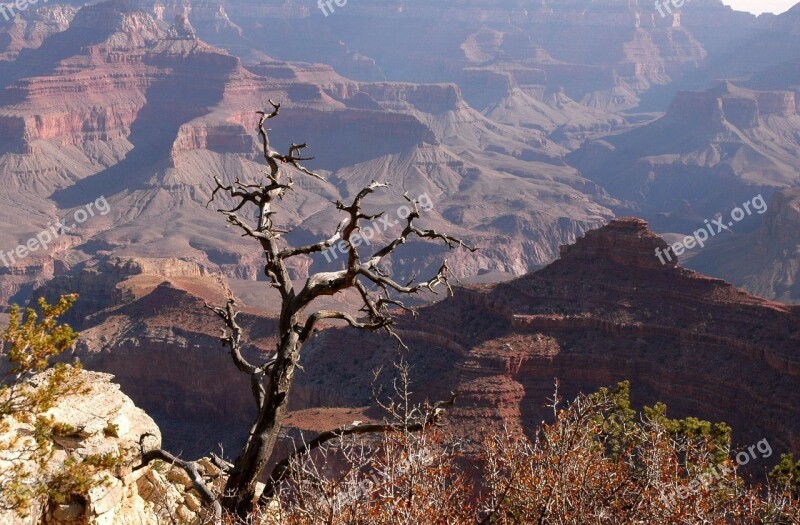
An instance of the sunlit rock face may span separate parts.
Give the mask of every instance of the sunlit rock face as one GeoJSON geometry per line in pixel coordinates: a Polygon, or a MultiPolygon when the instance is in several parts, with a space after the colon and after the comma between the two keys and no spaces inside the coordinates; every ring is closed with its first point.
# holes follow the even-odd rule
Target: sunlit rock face
{"type": "MultiPolygon", "coordinates": [[[[647,229],[646,221],[623,218],[586,234],[573,245],[563,248],[561,258],[543,269],[507,283],[457,288],[454,297],[423,309],[418,319],[403,318],[397,329],[411,349],[406,359],[414,363],[416,392],[430,399],[445,398],[450,390],[462,393],[458,403],[449,413],[451,424],[466,436],[475,436],[482,429],[507,425],[528,431],[550,416],[544,404],[552,396],[555,378],[560,382],[559,394],[566,398],[623,380],[631,380],[634,403],[638,405],[665,401],[673,417],[696,416],[733,425],[736,443],[747,445],[765,437],[782,449],[800,450],[796,392],[800,379],[796,350],[800,347],[800,308],[756,298],[720,280],[659,261],[654,251],[667,243],[647,229]],[[779,397],[771,394],[776,387],[783,393],[779,397]]],[[[346,329],[324,332],[306,354],[306,372],[299,377],[300,384],[350,393],[351,403],[369,405],[368,388],[358,379],[380,360],[389,362],[395,355],[393,347],[376,336],[351,335],[346,329]]]]}
{"type": "MultiPolygon", "coordinates": [[[[61,397],[46,415],[53,417],[53,423],[75,430],[73,434],[56,436],[51,446],[52,456],[46,465],[56,472],[71,457],[83,458],[110,454],[121,458],[113,469],[101,470],[96,476],[95,486],[84,495],[67,495],[64,502],[35,500],[27,510],[30,515],[43,517],[41,523],[65,525],[83,523],[92,525],[132,523],[157,524],[158,520],[153,508],[153,501],[147,501],[148,494],[142,494],[139,490],[143,480],[152,475],[149,467],[134,471],[141,463],[141,441],[146,442],[145,450],[160,447],[161,434],[153,419],[140,409],[112,381],[113,375],[84,371],[79,376],[82,392],[61,397]]],[[[8,472],[8,466],[2,466],[7,461],[27,461],[30,465],[25,469],[34,479],[41,474],[36,463],[29,454],[32,426],[23,422],[13,421],[1,438],[15,443],[0,459],[0,472],[8,472]]],[[[3,524],[20,525],[31,523],[30,517],[22,517],[13,510],[1,510],[0,518],[3,524]]],[[[45,385],[51,370],[33,378],[32,382],[38,389],[45,385]]]]}

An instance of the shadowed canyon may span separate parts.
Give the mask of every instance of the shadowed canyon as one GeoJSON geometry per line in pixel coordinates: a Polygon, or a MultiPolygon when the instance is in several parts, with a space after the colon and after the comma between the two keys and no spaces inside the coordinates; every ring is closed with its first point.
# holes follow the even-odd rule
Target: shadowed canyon
{"type": "MultiPolygon", "coordinates": [[[[221,319],[206,307],[237,299],[246,356],[263,360],[279,346],[280,295],[265,274],[264,253],[218,212],[236,206],[230,196],[215,195],[215,177],[226,184],[263,182],[268,174],[257,112],[280,102],[280,118],[269,122],[269,140],[275,149],[305,143],[303,162],[319,179],[292,172],[293,186],[270,211],[287,245],[313,244],[334,234],[350,203],[372,180],[388,184],[365,199],[363,211],[374,223],[365,251],[376,250],[402,233],[409,198],[425,200],[420,227],[456,237],[476,251],[409,238],[381,264],[401,284],[436,272],[443,259],[459,281],[452,294],[419,293],[412,301],[420,316],[396,308],[393,328],[409,349],[384,334],[355,330],[336,320],[321,322],[303,350],[280,447],[290,451],[290,438],[358,421],[380,420],[371,400],[374,369],[380,383],[401,355],[411,363],[415,401],[459,398],[445,417],[450,429],[469,443],[488,428],[531,432],[553,413],[545,404],[558,380],[560,394],[568,398],[628,379],[635,407],[666,402],[671,417],[695,417],[729,423],[739,446],[767,438],[777,451],[800,452],[800,4],[780,15],[754,15],[733,10],[718,0],[694,0],[665,18],[648,2],[636,0],[575,0],[351,1],[325,15],[312,0],[50,0],[0,20],[0,320],[6,323],[10,305],[77,292],[80,297],[64,319],[81,334],[73,353],[89,370],[110,373],[123,391],[159,425],[165,448],[193,457],[240,448],[256,413],[248,381],[220,343],[221,319]],[[766,205],[706,236],[704,244],[675,257],[674,247],[758,196],[766,205]]],[[[333,248],[292,258],[287,271],[291,282],[302,283],[314,272],[333,272],[348,264],[346,252],[333,248]]],[[[361,306],[357,290],[321,298],[315,307],[345,309],[361,306]]]]}

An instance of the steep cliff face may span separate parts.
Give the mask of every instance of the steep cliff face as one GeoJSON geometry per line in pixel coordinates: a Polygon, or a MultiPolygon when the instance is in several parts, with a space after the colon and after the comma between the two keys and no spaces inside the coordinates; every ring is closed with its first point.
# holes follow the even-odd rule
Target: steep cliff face
{"type": "Polygon", "coordinates": [[[757,249],[762,252],[766,251],[773,247],[788,249],[792,247],[800,246],[800,208],[800,189],[790,189],[775,194],[771,203],[770,209],[766,214],[764,222],[759,232],[757,249]]]}
{"type": "MultiPolygon", "coordinates": [[[[256,2],[240,0],[225,4],[226,13],[246,35],[256,34],[270,20],[303,20],[302,28],[277,24],[258,41],[232,43],[219,29],[211,29],[202,36],[235,52],[244,53],[253,48],[283,59],[323,60],[349,76],[365,80],[375,80],[377,74],[390,79],[420,82],[456,81],[464,68],[490,64],[496,69],[509,71],[523,65],[537,72],[538,82],[552,92],[563,86],[570,97],[606,108],[624,108],[636,104],[638,93],[694,69],[707,53],[694,35],[681,26],[680,16],[663,18],[650,6],[626,1],[541,3],[522,6],[496,1],[473,1],[450,5],[411,1],[398,10],[391,2],[378,1],[367,5],[346,4],[347,16],[321,16],[314,2],[299,2],[290,10],[280,1],[256,2]]],[[[721,2],[705,2],[708,12],[726,14],[721,2]]],[[[744,20],[733,18],[728,22],[746,26],[754,17],[744,20]]],[[[208,18],[205,13],[197,13],[198,21],[208,18]]],[[[460,85],[467,91],[469,81],[460,85]]]]}
{"type": "MultiPolygon", "coordinates": [[[[209,275],[208,269],[200,265],[178,259],[166,258],[151,259],[145,258],[123,258],[111,256],[96,260],[90,260],[78,270],[69,274],[60,275],[50,280],[36,290],[35,294],[54,303],[60,296],[77,292],[79,298],[64,318],[74,329],[78,330],[92,325],[91,316],[103,310],[132,302],[147,288],[147,284],[159,279],[182,278],[192,279],[209,275]]],[[[226,293],[225,282],[220,282],[222,295],[226,293]]]]}
{"type": "Polygon", "coordinates": [[[776,116],[788,119],[797,115],[795,93],[788,91],[753,91],[737,87],[730,83],[724,83],[713,89],[705,92],[680,92],[669,109],[665,118],[688,124],[698,124],[707,125],[709,121],[721,123],[728,121],[738,128],[746,130],[759,125],[762,117],[776,116]]]}
{"type": "MultiPolygon", "coordinates": [[[[719,38],[718,32],[725,19],[719,19],[713,25],[717,32],[714,36],[718,41],[717,45],[725,43],[729,45],[719,49],[710,65],[713,72],[719,78],[738,78],[777,64],[797,58],[797,50],[800,45],[800,10],[796,6],[779,16],[769,14],[758,17],[755,27],[740,34],[719,38]]],[[[695,25],[709,20],[707,18],[693,21],[695,25]]]]}
{"type": "MultiPolygon", "coordinates": [[[[649,219],[657,231],[690,232],[705,219],[724,213],[761,193],[766,196],[779,189],[793,185],[796,180],[796,166],[800,160],[800,118],[796,110],[796,97],[794,91],[758,91],[741,88],[727,82],[704,92],[683,92],[678,94],[664,117],[631,132],[590,142],[566,158],[568,162],[627,204],[614,210],[619,214],[635,211],[649,219]]],[[[737,226],[752,232],[759,224],[755,222],[742,223],[737,226]]]]}
{"type": "Polygon", "coordinates": [[[23,16],[17,16],[10,20],[11,27],[7,28],[0,39],[0,71],[6,74],[8,64],[3,62],[15,60],[22,50],[39,47],[45,39],[51,35],[66,30],[78,9],[69,5],[44,5],[23,16]]]}
{"type": "MultiPolygon", "coordinates": [[[[131,398],[157,421],[163,433],[165,447],[184,451],[188,456],[197,457],[214,449],[219,442],[232,449],[240,447],[254,416],[254,406],[250,393],[249,379],[237,370],[227,351],[219,344],[220,324],[218,318],[204,304],[224,304],[229,293],[218,277],[157,277],[140,274],[121,281],[117,287],[118,293],[127,299],[90,317],[84,324],[76,354],[88,368],[114,374],[117,381],[131,398]]],[[[251,359],[265,360],[274,348],[274,321],[245,312],[240,319],[247,332],[247,354],[251,359]]]]}
{"type": "Polygon", "coordinates": [[[296,32],[282,26],[256,44],[240,48],[257,47],[279,58],[309,60],[312,47],[324,60],[349,76],[382,74],[393,80],[420,81],[453,81],[466,65],[509,62],[548,68],[551,73],[549,90],[557,90],[561,71],[570,96],[591,94],[588,99],[615,107],[634,102],[641,92],[702,69],[704,78],[730,78],[791,57],[796,46],[796,13],[758,17],[733,9],[719,0],[694,0],[661,15],[654,2],[588,0],[526,4],[479,0],[431,5],[418,1],[406,2],[399,11],[391,2],[374,2],[367,6],[345,5],[347,14],[322,16],[314,1],[296,2],[290,10],[282,0],[237,0],[226,3],[227,15],[238,22],[245,35],[260,31],[267,20],[303,21],[303,28],[296,32]],[[374,68],[361,68],[355,57],[367,57],[378,65],[374,68]],[[399,47],[386,36],[399,26],[401,35],[399,47]],[[413,57],[414,68],[403,60],[403,55],[413,57]]]}
{"type": "MultiPolygon", "coordinates": [[[[61,397],[47,414],[56,423],[68,428],[77,429],[72,435],[57,436],[51,445],[52,455],[47,464],[56,472],[68,459],[110,454],[120,457],[115,468],[99,472],[95,479],[96,486],[84,494],[67,495],[66,504],[52,501],[33,501],[28,511],[29,517],[22,518],[12,510],[0,509],[0,522],[10,525],[37,523],[56,525],[146,523],[158,523],[154,506],[157,502],[147,500],[147,493],[140,492],[148,478],[158,474],[148,468],[133,471],[141,462],[140,439],[145,443],[146,450],[159,447],[161,440],[160,431],[153,420],[120,391],[119,386],[111,382],[112,375],[84,371],[80,376],[84,392],[61,397]]],[[[12,421],[9,428],[2,435],[3,441],[16,442],[0,459],[0,479],[6,484],[11,480],[3,479],[8,470],[8,462],[28,462],[27,471],[33,480],[41,474],[25,447],[30,446],[32,427],[28,423],[12,421]]],[[[49,371],[33,378],[33,384],[42,385],[49,371]]]]}
{"type": "Polygon", "coordinates": [[[562,246],[560,252],[560,259],[565,259],[575,264],[584,264],[590,267],[598,257],[602,257],[617,265],[654,269],[664,265],[671,266],[677,266],[677,258],[662,263],[653,255],[659,251],[666,251],[668,245],[665,241],[649,230],[646,222],[633,218],[614,219],[603,228],[589,231],[574,244],[562,246]]]}
{"type": "MultiPolygon", "coordinates": [[[[738,430],[737,438],[744,441],[761,437],[759,433],[768,432],[784,447],[796,449],[800,444],[798,428],[789,424],[798,402],[771,396],[766,384],[796,385],[800,378],[800,337],[796,325],[800,311],[750,297],[725,283],[658,263],[653,250],[661,242],[646,230],[644,222],[614,221],[608,226],[584,237],[549,267],[524,278],[469,297],[503,313],[510,329],[504,336],[476,344],[469,355],[490,368],[500,369],[499,379],[522,384],[527,398],[520,406],[524,424],[531,425],[544,415],[537,407],[552,388],[552,377],[562,379],[562,391],[586,390],[625,378],[632,380],[638,403],[651,403],[659,398],[672,407],[674,415],[694,413],[715,420],[726,420],[738,430]]],[[[463,405],[465,421],[471,417],[468,401],[463,405]]]]}
{"type": "MultiPolygon", "coordinates": [[[[459,403],[448,415],[457,431],[471,437],[482,428],[502,425],[530,429],[548,417],[544,402],[553,395],[554,377],[560,381],[559,394],[566,398],[626,379],[632,381],[635,404],[668,403],[672,417],[693,415],[733,425],[736,442],[744,445],[766,437],[780,449],[800,450],[797,388],[800,383],[800,309],[752,297],[728,284],[673,265],[661,265],[654,250],[667,244],[648,230],[645,221],[622,219],[596,230],[563,249],[561,258],[544,269],[508,283],[458,288],[455,297],[425,308],[417,320],[403,319],[397,327],[413,351],[406,357],[418,368],[417,386],[426,398],[440,398],[452,390],[463,393],[459,403]]],[[[316,381],[324,371],[325,385],[350,384],[346,377],[364,375],[379,351],[392,360],[393,350],[359,335],[359,343],[337,344],[333,332],[307,352],[302,383],[316,381]],[[339,364],[324,357],[345,351],[354,360],[342,359],[339,364]],[[357,349],[368,345],[370,358],[357,349]]],[[[368,404],[366,393],[352,401],[368,404]]],[[[360,392],[355,386],[347,386],[349,392],[360,392]]]]}

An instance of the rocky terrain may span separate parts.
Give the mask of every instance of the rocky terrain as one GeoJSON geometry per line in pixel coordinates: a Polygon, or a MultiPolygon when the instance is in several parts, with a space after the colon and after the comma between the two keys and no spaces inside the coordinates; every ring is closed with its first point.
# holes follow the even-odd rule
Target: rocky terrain
{"type": "MultiPolygon", "coordinates": [[[[482,428],[497,428],[504,424],[529,431],[549,416],[544,404],[552,396],[555,378],[560,381],[560,393],[566,398],[629,378],[636,405],[665,401],[673,417],[692,415],[733,425],[737,443],[744,445],[766,437],[778,449],[799,451],[797,386],[800,379],[800,308],[756,298],[728,284],[672,264],[661,265],[654,251],[668,246],[639,219],[618,219],[562,248],[560,259],[538,272],[501,284],[458,287],[454,297],[423,308],[417,320],[401,317],[397,330],[411,350],[402,354],[413,366],[415,399],[442,399],[452,390],[461,394],[457,406],[449,412],[449,421],[458,434],[469,437],[482,428]]],[[[115,288],[120,302],[86,319],[77,353],[89,368],[112,372],[125,391],[161,425],[165,446],[199,456],[223,444],[226,451],[235,449],[253,414],[249,388],[218,341],[219,323],[203,308],[204,300],[219,305],[231,291],[220,278],[147,275],[147,271],[121,277],[115,288]]],[[[293,396],[289,433],[322,431],[352,420],[381,418],[372,408],[372,371],[384,367],[378,384],[392,380],[391,364],[400,359],[396,342],[381,334],[364,333],[333,325],[317,333],[304,350],[293,396]]],[[[267,353],[275,345],[271,316],[245,305],[248,352],[267,353]]],[[[90,293],[98,276],[89,272],[69,287],[90,293]]],[[[129,261],[116,267],[146,268],[146,261],[129,261]]],[[[97,308],[96,298],[89,300],[88,309],[97,308]]]]}
{"type": "Polygon", "coordinates": [[[679,89],[701,89],[715,79],[740,77],[797,56],[796,10],[781,16],[765,15],[758,17],[731,9],[718,0],[692,0],[678,11],[662,18],[651,2],[621,0],[538,2],[530,3],[499,0],[471,0],[455,4],[406,1],[399,10],[395,3],[378,0],[367,5],[351,4],[326,17],[313,0],[220,0],[211,6],[173,0],[158,2],[156,12],[167,19],[179,13],[190,15],[202,38],[248,61],[258,61],[263,54],[282,60],[321,61],[334,66],[342,75],[361,80],[391,80],[417,82],[455,82],[462,88],[470,104],[481,111],[517,109],[519,114],[506,116],[536,126],[562,119],[565,129],[586,133],[613,125],[613,117],[585,111],[586,106],[611,111],[640,105],[661,111],[679,89]],[[585,106],[564,105],[551,95],[559,93],[585,106]]]}
{"type": "MultiPolygon", "coordinates": [[[[254,180],[260,173],[254,113],[274,97],[287,108],[272,133],[278,144],[304,139],[311,145],[311,167],[326,175],[328,182],[304,181],[287,200],[284,221],[294,228],[290,241],[320,238],[337,219],[324,203],[348,196],[372,179],[388,180],[394,186],[375,201],[376,209],[398,209],[403,191],[431,197],[430,225],[462,236],[485,249],[452,262],[461,276],[492,272],[520,275],[554,260],[559,247],[614,216],[632,213],[646,217],[658,232],[678,232],[743,197],[796,184],[798,118],[793,84],[785,80],[792,70],[792,46],[783,44],[794,35],[796,12],[757,18],[730,10],[716,0],[695,1],[678,15],[661,18],[650,6],[615,0],[521,7],[515,2],[471,2],[457,8],[410,3],[398,14],[390,4],[348,5],[346,12],[324,17],[312,2],[137,3],[119,0],[80,7],[77,3],[51,4],[26,11],[0,30],[6,37],[0,59],[0,174],[6,182],[0,191],[5,227],[0,233],[0,249],[10,251],[61,217],[69,217],[94,198],[107,197],[112,212],[82,223],[41,250],[1,268],[0,297],[25,301],[33,288],[58,275],[70,275],[108,255],[179,258],[237,280],[259,277],[260,265],[247,246],[235,237],[217,236],[221,218],[206,206],[214,176],[254,180]],[[705,92],[677,92],[682,87],[699,87],[720,76],[744,74],[726,63],[724,49],[756,38],[769,43],[771,52],[758,55],[741,86],[723,82],[705,92]],[[406,45],[398,47],[397,34],[405,34],[406,45]],[[667,111],[662,118],[644,107],[667,111]]],[[[413,246],[393,264],[405,276],[431,265],[440,254],[413,246]]],[[[292,269],[298,277],[331,263],[317,258],[292,269]]]]}
{"type": "MultiPolygon", "coordinates": [[[[222,448],[229,451],[240,447],[254,416],[249,380],[236,369],[227,350],[220,343],[221,325],[218,318],[204,304],[221,305],[230,297],[238,295],[222,274],[210,274],[200,267],[173,259],[116,258],[111,257],[72,276],[57,277],[37,292],[52,301],[68,290],[75,290],[81,297],[63,319],[82,332],[74,353],[88,368],[113,374],[123,391],[159,423],[165,448],[192,458],[222,448]]],[[[268,357],[274,350],[278,295],[266,286],[258,290],[239,290],[246,299],[237,299],[243,311],[239,319],[246,332],[245,354],[254,359],[268,357]]],[[[292,407],[300,409],[325,402],[336,404],[341,396],[312,387],[295,389],[292,407]]],[[[347,295],[321,302],[319,307],[346,307],[353,298],[347,295]]]]}
{"type": "MultiPolygon", "coordinates": [[[[84,371],[79,377],[86,392],[62,397],[48,413],[54,423],[78,430],[73,435],[57,437],[52,444],[52,466],[58,468],[71,458],[111,454],[120,458],[113,467],[101,469],[92,477],[92,486],[85,495],[73,494],[64,502],[34,500],[26,511],[26,517],[5,508],[0,510],[0,520],[7,525],[26,525],[32,523],[52,525],[124,525],[133,523],[143,525],[161,525],[165,523],[201,523],[205,517],[200,496],[186,472],[179,467],[158,461],[142,467],[142,453],[161,447],[161,434],[155,422],[129,399],[113,381],[113,375],[84,371]]],[[[29,425],[14,421],[2,439],[18,439],[17,445],[7,450],[9,457],[0,457],[0,466],[7,461],[26,461],[25,442],[28,437],[29,425]]],[[[216,486],[223,482],[221,472],[208,457],[198,461],[198,471],[208,486],[216,486]]],[[[28,471],[33,478],[39,475],[35,462],[29,460],[28,471]]],[[[42,382],[49,371],[34,378],[34,382],[42,382]]]]}
{"type": "MultiPolygon", "coordinates": [[[[661,18],[651,3],[634,0],[467,0],[456,2],[350,2],[325,17],[312,0],[167,0],[49,1],[0,23],[0,255],[4,258],[45,230],[52,232],[49,245],[0,266],[0,324],[10,303],[75,292],[81,296],[66,320],[82,333],[75,353],[92,370],[107,372],[160,427],[165,447],[190,457],[238,448],[254,413],[248,385],[219,342],[220,323],[205,306],[238,298],[250,356],[265,356],[273,350],[277,295],[264,280],[262,253],[228,227],[217,209],[231,202],[209,202],[215,180],[253,182],[265,177],[255,112],[280,100],[281,117],[270,121],[272,147],[307,141],[308,164],[325,182],[294,173],[295,190],[285,196],[275,217],[292,245],[327,238],[341,218],[331,203],[348,200],[374,179],[391,185],[372,196],[364,211],[388,214],[372,244],[377,247],[395,234],[404,193],[428,202],[419,225],[453,234],[480,248],[475,253],[419,243],[404,245],[386,267],[401,281],[435,271],[443,257],[464,283],[452,298],[424,296],[421,317],[400,316],[398,331],[408,345],[416,399],[443,399],[456,390],[461,398],[448,419],[458,435],[468,437],[503,424],[529,431],[550,414],[544,406],[558,378],[565,399],[628,378],[636,405],[665,401],[673,417],[691,415],[732,424],[738,446],[768,438],[776,450],[800,451],[800,356],[800,287],[800,195],[797,190],[800,161],[800,6],[780,16],[737,13],[717,0],[692,0],[678,13],[661,18]],[[758,194],[769,202],[768,212],[752,216],[675,263],[661,264],[655,252],[758,194]],[[77,218],[100,199],[108,205],[81,222],[77,218]]],[[[305,347],[285,437],[382,416],[371,408],[372,370],[383,368],[378,383],[388,383],[399,354],[395,340],[329,323],[305,347]]],[[[318,255],[301,259],[289,269],[293,280],[342,265],[341,258],[318,255]]],[[[345,294],[318,305],[348,308],[354,298],[345,294]]]]}
{"type": "MultiPolygon", "coordinates": [[[[766,437],[781,450],[800,450],[797,387],[800,380],[800,309],[756,298],[720,280],[710,278],[673,264],[661,265],[654,251],[668,246],[639,219],[619,219],[563,248],[561,258],[543,269],[508,283],[458,288],[454,297],[423,309],[419,319],[402,322],[400,332],[412,349],[406,358],[415,365],[416,392],[431,399],[442,398],[451,390],[461,393],[460,401],[450,413],[451,422],[463,436],[472,436],[482,428],[494,428],[506,424],[529,430],[550,416],[544,404],[553,394],[555,378],[560,381],[559,393],[566,398],[626,379],[632,382],[632,399],[637,405],[665,401],[673,417],[693,415],[715,421],[725,421],[734,427],[736,443],[744,445],[766,437]]],[[[324,332],[306,353],[300,387],[344,389],[353,405],[367,404],[369,367],[398,358],[394,345],[376,343],[376,336],[346,335],[344,329],[324,332]]]]}
{"type": "MultiPolygon", "coordinates": [[[[167,25],[161,19],[119,1],[88,6],[75,13],[66,30],[27,44],[5,68],[0,96],[0,166],[5,181],[0,198],[9,214],[0,243],[11,251],[59,217],[71,217],[94,198],[107,197],[111,212],[76,225],[48,247],[3,268],[3,298],[25,298],[32,288],[57,275],[72,273],[90,260],[111,254],[144,257],[175,257],[243,279],[256,279],[261,267],[242,240],[221,230],[222,220],[208,204],[213,178],[255,180],[260,172],[254,110],[265,107],[269,98],[283,101],[285,115],[272,132],[279,145],[307,139],[318,159],[309,165],[328,177],[328,182],[304,181],[286,201],[285,223],[296,228],[290,240],[328,235],[330,224],[339,220],[324,204],[348,196],[373,179],[387,180],[393,187],[374,202],[390,213],[402,204],[402,193],[428,196],[433,204],[428,224],[459,234],[488,249],[452,262],[463,276],[493,270],[519,274],[553,259],[558,246],[611,217],[606,193],[563,162],[567,149],[547,138],[544,132],[495,121],[473,109],[453,84],[362,83],[339,76],[330,66],[269,61],[245,67],[239,59],[202,42],[183,14],[167,25]]],[[[434,254],[411,246],[408,254],[394,264],[406,275],[432,263],[434,254]]],[[[293,270],[302,277],[310,261],[293,270]]]]}
{"type": "MultiPolygon", "coordinates": [[[[719,213],[723,213],[760,193],[767,197],[774,191],[797,183],[796,167],[800,161],[800,117],[797,112],[798,102],[793,91],[757,91],[740,88],[727,81],[705,92],[680,92],[663,117],[636,130],[591,142],[570,155],[569,163],[580,169],[583,174],[601,185],[626,204],[617,213],[635,212],[649,219],[660,232],[684,231],[719,213]]],[[[755,228],[758,223],[742,224],[738,227],[755,228]]]]}
{"type": "MultiPolygon", "coordinates": [[[[261,264],[245,242],[221,229],[222,222],[208,202],[213,178],[253,180],[261,173],[253,112],[272,98],[284,103],[284,115],[271,132],[276,143],[306,140],[315,159],[309,165],[327,177],[327,182],[304,181],[286,201],[284,222],[294,229],[288,240],[298,242],[327,235],[338,218],[325,203],[347,197],[373,179],[390,181],[392,188],[375,199],[375,209],[397,210],[403,191],[431,198],[426,224],[461,236],[484,249],[474,254],[459,254],[451,264],[464,277],[486,272],[519,275],[553,261],[560,246],[616,215],[644,215],[660,233],[679,232],[738,200],[796,184],[798,103],[790,81],[795,12],[758,18],[728,9],[717,0],[695,1],[679,14],[662,18],[649,5],[613,0],[520,6],[513,2],[473,1],[457,8],[412,2],[396,13],[392,4],[349,5],[326,18],[312,2],[131,2],[50,3],[21,13],[0,29],[0,173],[2,177],[0,251],[12,251],[61,217],[70,218],[92,199],[106,196],[112,211],[85,221],[36,252],[0,268],[0,298],[24,302],[34,288],[59,275],[73,275],[107,256],[175,257],[236,280],[258,279],[261,264]],[[758,37],[775,52],[733,68],[723,54],[736,34],[738,44],[758,37]],[[704,92],[677,92],[681,86],[699,87],[725,75],[737,75],[741,85],[725,82],[704,92]]],[[[441,254],[413,244],[392,266],[405,277],[433,264],[441,254]]],[[[318,257],[292,268],[297,278],[332,262],[318,257]]]]}
{"type": "MultiPolygon", "coordinates": [[[[41,523],[76,523],[82,517],[92,523],[123,523],[125,519],[136,519],[150,511],[151,522],[155,523],[155,514],[147,506],[139,491],[152,475],[149,468],[137,471],[133,470],[141,461],[139,441],[144,435],[149,447],[158,447],[160,443],[160,432],[154,421],[119,390],[119,386],[111,383],[112,375],[86,372],[80,375],[86,392],[63,397],[48,413],[56,423],[78,429],[74,435],[57,437],[52,446],[54,468],[65,463],[71,456],[84,457],[103,454],[120,454],[121,462],[114,469],[99,473],[97,480],[105,480],[90,491],[84,501],[74,500],[44,508],[27,509],[33,520],[42,515],[41,523]]],[[[25,453],[25,439],[29,439],[29,425],[23,422],[13,421],[3,435],[3,440],[21,440],[17,447],[8,449],[0,460],[0,464],[13,461],[29,461],[28,470],[33,478],[37,475],[35,463],[25,453]]],[[[0,520],[7,524],[33,523],[34,521],[22,519],[13,512],[3,509],[0,513],[0,520]]],[[[34,381],[43,381],[46,376],[40,375],[34,381]]],[[[31,506],[42,505],[35,501],[31,506]]]]}
{"type": "MultiPolygon", "coordinates": [[[[43,291],[45,296],[59,296],[63,287],[80,290],[81,298],[70,313],[71,319],[83,331],[75,353],[88,368],[115,374],[115,380],[132,399],[157,421],[163,434],[165,447],[192,457],[219,450],[218,445],[239,447],[254,414],[248,380],[237,371],[228,353],[218,342],[221,328],[215,315],[205,308],[203,304],[224,304],[230,292],[222,276],[201,277],[175,260],[150,261],[131,259],[106,261],[106,265],[115,267],[115,272],[87,269],[74,278],[55,280],[43,291]]],[[[242,317],[249,334],[247,352],[252,356],[271,354],[275,321],[262,315],[252,314],[242,317]]]]}
{"type": "MultiPolygon", "coordinates": [[[[395,3],[378,0],[367,5],[350,4],[325,17],[314,2],[231,0],[219,3],[219,11],[200,10],[195,15],[205,28],[202,37],[243,56],[254,48],[274,57],[287,60],[324,61],[348,76],[365,80],[382,79],[421,82],[457,82],[463,87],[470,85],[468,101],[480,109],[508,98],[523,102],[526,88],[543,87],[552,93],[562,88],[572,99],[605,108],[635,107],[639,94],[654,85],[665,84],[698,67],[708,53],[693,32],[683,27],[680,15],[662,18],[650,4],[618,0],[521,3],[517,2],[472,0],[455,5],[439,4],[411,0],[398,9],[395,3]],[[275,29],[257,39],[253,37],[267,23],[277,20],[275,29]]],[[[685,19],[691,15],[719,17],[744,31],[754,31],[758,26],[754,16],[735,15],[719,1],[705,0],[686,7],[685,19]]],[[[185,2],[163,2],[169,12],[193,10],[185,2]]],[[[550,113],[570,113],[565,108],[551,107],[550,113]]],[[[704,40],[708,32],[697,28],[697,32],[704,40]]]]}

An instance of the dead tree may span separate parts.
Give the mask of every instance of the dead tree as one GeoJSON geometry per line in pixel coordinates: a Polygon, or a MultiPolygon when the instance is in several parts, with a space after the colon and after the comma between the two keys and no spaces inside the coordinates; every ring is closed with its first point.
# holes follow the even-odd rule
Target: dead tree
{"type": "MultiPolygon", "coordinates": [[[[252,510],[258,481],[273,452],[287,407],[290,393],[301,350],[321,321],[340,320],[357,329],[384,330],[403,344],[393,329],[392,309],[410,310],[400,298],[443,285],[452,293],[448,279],[450,272],[445,259],[435,276],[426,282],[401,284],[378,266],[399,247],[413,237],[441,241],[450,249],[461,246],[474,251],[460,240],[434,230],[418,228],[414,221],[420,217],[418,202],[404,195],[411,211],[400,234],[369,255],[363,257],[352,238],[358,233],[361,221],[375,220],[384,214],[368,215],[361,210],[364,199],[376,190],[388,186],[374,181],[360,191],[349,205],[336,201],[335,207],[346,215],[330,238],[313,244],[296,247],[288,246],[282,236],[288,232],[276,226],[274,219],[277,212],[275,206],[294,185],[291,176],[282,172],[284,167],[321,180],[325,179],[299,164],[310,159],[301,155],[307,144],[292,144],[285,156],[272,149],[265,123],[279,114],[281,106],[271,101],[272,109],[269,113],[261,112],[258,127],[264,158],[269,168],[265,183],[245,184],[238,180],[228,186],[215,177],[216,185],[209,204],[222,192],[236,203],[232,208],[218,210],[246,236],[258,241],[266,260],[264,271],[281,300],[277,347],[275,353],[261,363],[250,362],[242,353],[242,331],[236,320],[237,312],[233,300],[223,307],[210,307],[225,323],[222,343],[228,347],[238,369],[249,376],[258,413],[244,448],[230,471],[222,502],[223,507],[243,518],[252,510]],[[335,245],[346,246],[347,257],[343,269],[309,275],[302,286],[294,286],[287,268],[287,260],[323,252],[335,245]],[[335,310],[320,310],[310,314],[306,312],[317,298],[334,295],[349,289],[356,289],[363,304],[359,314],[335,310]],[[256,220],[252,226],[238,214],[248,204],[256,209],[256,220]]],[[[375,426],[376,431],[386,430],[385,426],[375,426]]]]}

